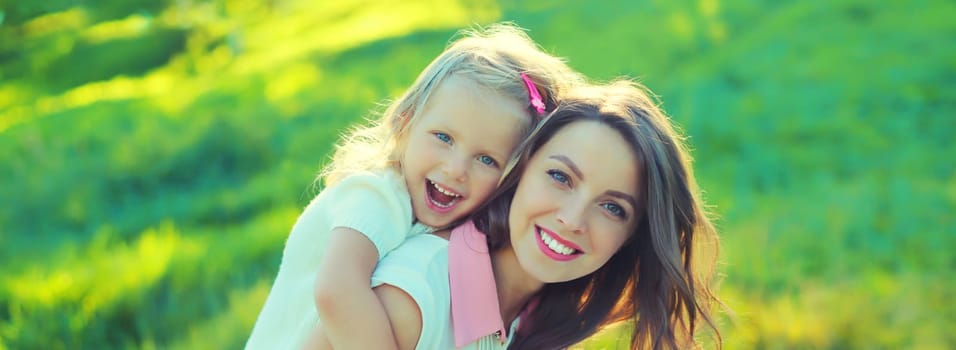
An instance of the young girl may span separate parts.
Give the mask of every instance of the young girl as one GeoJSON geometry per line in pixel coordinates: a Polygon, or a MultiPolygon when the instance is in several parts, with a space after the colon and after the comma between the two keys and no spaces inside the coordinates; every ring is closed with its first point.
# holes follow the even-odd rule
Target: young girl
{"type": "Polygon", "coordinates": [[[665,115],[638,85],[624,80],[604,87],[587,88],[567,97],[521,146],[518,157],[489,202],[474,214],[474,220],[449,231],[413,237],[381,261],[373,276],[376,292],[384,304],[401,349],[562,349],[579,342],[612,322],[627,320],[633,325],[631,349],[682,349],[695,347],[694,333],[702,321],[715,330],[718,346],[721,342],[708,310],[711,303],[718,302],[708,285],[716,255],[705,255],[703,263],[696,261],[704,253],[715,253],[717,236],[700,200],[685,146],[665,115]]]}
{"type": "Polygon", "coordinates": [[[387,108],[380,120],[370,127],[355,130],[338,146],[331,165],[323,172],[326,188],[305,209],[290,233],[276,279],[245,348],[250,349],[285,349],[319,345],[305,344],[306,336],[319,325],[333,347],[351,349],[387,349],[397,347],[383,307],[370,288],[370,278],[377,261],[411,235],[450,225],[471,212],[491,194],[501,177],[502,169],[516,146],[545,112],[553,108],[559,95],[581,79],[560,60],[541,51],[524,33],[512,26],[496,25],[485,31],[469,33],[453,43],[426,68],[410,88],[387,108]]]}

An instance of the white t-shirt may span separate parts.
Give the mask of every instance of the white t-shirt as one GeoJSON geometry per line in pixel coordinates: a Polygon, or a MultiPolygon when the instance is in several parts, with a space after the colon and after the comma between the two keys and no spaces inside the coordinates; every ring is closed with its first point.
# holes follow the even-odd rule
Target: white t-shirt
{"type": "Polygon", "coordinates": [[[412,226],[413,216],[410,199],[403,179],[394,171],[357,173],[324,190],[307,206],[293,227],[285,246],[278,274],[246,344],[246,349],[299,349],[319,321],[314,300],[314,286],[317,268],[325,251],[330,230],[339,227],[347,227],[362,233],[375,245],[380,258],[398,246],[408,237],[420,233],[427,232],[428,228],[422,225],[412,226]]]}
{"type": "MultiPolygon", "coordinates": [[[[399,288],[411,296],[418,306],[422,317],[422,329],[416,349],[425,350],[433,350],[456,349],[453,323],[449,274],[449,241],[432,233],[410,237],[400,246],[381,259],[372,277],[372,286],[388,284],[399,288]]],[[[488,334],[466,344],[459,349],[505,349],[514,337],[507,337],[507,342],[502,343],[496,334],[488,334]]],[[[466,276],[469,281],[494,288],[494,276],[489,273],[482,276],[466,276]]],[[[508,335],[513,335],[520,319],[516,319],[509,327],[508,335]]],[[[497,308],[497,294],[492,294],[494,312],[500,318],[497,308]]],[[[485,259],[476,263],[490,264],[485,250],[485,259]]],[[[484,300],[472,302],[487,304],[484,300]]],[[[460,233],[457,227],[453,235],[460,233]]]]}

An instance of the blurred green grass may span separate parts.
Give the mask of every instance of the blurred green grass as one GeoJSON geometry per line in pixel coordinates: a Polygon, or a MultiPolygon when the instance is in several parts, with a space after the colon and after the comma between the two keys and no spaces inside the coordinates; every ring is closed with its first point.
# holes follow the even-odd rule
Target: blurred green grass
{"type": "MultiPolygon", "coordinates": [[[[636,76],[661,96],[665,108],[690,136],[698,178],[717,214],[723,243],[720,294],[736,314],[720,317],[728,349],[956,348],[954,290],[956,182],[954,131],[956,102],[956,5],[946,1],[875,3],[860,1],[789,1],[605,2],[598,6],[567,1],[491,2],[427,2],[185,1],[19,2],[0,0],[0,198],[5,198],[0,219],[0,349],[123,348],[239,348],[243,344],[277,269],[282,244],[301,207],[318,191],[312,181],[337,136],[387,98],[397,96],[460,27],[509,19],[528,29],[537,42],[592,78],[604,80],[621,75],[636,76]]],[[[620,328],[613,328],[580,345],[584,348],[621,348],[620,328]]]]}

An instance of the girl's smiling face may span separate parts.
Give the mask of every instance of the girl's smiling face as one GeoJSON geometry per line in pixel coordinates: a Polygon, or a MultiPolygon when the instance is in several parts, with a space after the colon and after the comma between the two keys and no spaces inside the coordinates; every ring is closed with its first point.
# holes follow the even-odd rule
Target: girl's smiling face
{"type": "Polygon", "coordinates": [[[544,283],[552,283],[572,280],[590,274],[605,264],[627,240],[636,227],[639,217],[639,171],[636,153],[619,133],[607,125],[594,121],[578,121],[565,126],[560,130],[531,157],[513,197],[509,215],[510,237],[518,262],[530,277],[544,283]]]}
{"type": "Polygon", "coordinates": [[[489,196],[497,186],[505,164],[531,122],[524,104],[478,84],[468,78],[452,74],[435,88],[417,121],[410,127],[404,141],[405,147],[402,158],[402,171],[409,193],[415,218],[423,224],[434,227],[442,227],[470,213],[489,196]]]}

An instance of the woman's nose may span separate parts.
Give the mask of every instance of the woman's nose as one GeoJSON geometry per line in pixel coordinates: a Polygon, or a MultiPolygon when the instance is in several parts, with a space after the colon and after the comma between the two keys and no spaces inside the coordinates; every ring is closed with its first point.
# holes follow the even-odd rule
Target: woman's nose
{"type": "Polygon", "coordinates": [[[565,227],[562,228],[575,233],[580,233],[584,231],[584,228],[586,204],[580,203],[572,199],[565,199],[566,203],[562,203],[556,214],[557,221],[565,227]]]}

